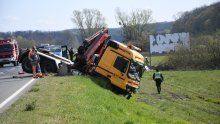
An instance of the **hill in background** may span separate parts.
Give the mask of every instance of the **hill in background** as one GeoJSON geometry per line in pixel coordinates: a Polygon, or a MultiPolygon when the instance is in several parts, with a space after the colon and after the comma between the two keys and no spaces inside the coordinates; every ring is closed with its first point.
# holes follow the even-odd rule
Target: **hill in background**
{"type": "MultiPolygon", "coordinates": [[[[0,32],[0,39],[15,38],[16,38],[18,42],[20,47],[24,48],[28,48],[32,46],[33,45],[39,45],[43,43],[46,43],[60,45],[69,45],[67,46],[76,48],[82,43],[83,39],[81,39],[80,35],[77,29],[66,29],[68,30],[56,31],[25,31],[5,32],[0,32]]],[[[147,30],[151,33],[168,32],[171,30],[173,22],[159,22],[150,24],[149,25],[147,30]]],[[[109,28],[109,32],[111,36],[111,39],[121,42],[125,41],[122,35],[122,31],[121,28],[109,28]]]]}
{"type": "Polygon", "coordinates": [[[205,6],[197,8],[191,11],[184,12],[175,22],[172,29],[172,32],[189,32],[192,34],[212,34],[216,32],[216,31],[220,29],[220,1],[209,6],[205,6]]]}

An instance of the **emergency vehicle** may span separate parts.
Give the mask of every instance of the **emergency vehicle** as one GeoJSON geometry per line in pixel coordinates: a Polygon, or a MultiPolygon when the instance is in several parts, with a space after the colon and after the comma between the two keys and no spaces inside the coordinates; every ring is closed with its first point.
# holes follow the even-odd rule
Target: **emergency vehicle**
{"type": "Polygon", "coordinates": [[[0,40],[0,65],[1,67],[5,64],[13,63],[15,67],[16,66],[18,65],[18,60],[19,52],[18,48],[17,41],[13,39],[6,39],[4,40],[0,40]]]}

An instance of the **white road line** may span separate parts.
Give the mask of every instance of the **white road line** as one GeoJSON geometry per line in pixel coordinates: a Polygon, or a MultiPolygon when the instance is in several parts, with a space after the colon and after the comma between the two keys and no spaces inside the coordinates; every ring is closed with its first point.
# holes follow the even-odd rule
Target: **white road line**
{"type": "Polygon", "coordinates": [[[31,79],[29,82],[22,87],[9,97],[3,102],[0,104],[0,110],[2,108],[9,102],[14,98],[23,90],[35,80],[36,79],[31,79]]]}

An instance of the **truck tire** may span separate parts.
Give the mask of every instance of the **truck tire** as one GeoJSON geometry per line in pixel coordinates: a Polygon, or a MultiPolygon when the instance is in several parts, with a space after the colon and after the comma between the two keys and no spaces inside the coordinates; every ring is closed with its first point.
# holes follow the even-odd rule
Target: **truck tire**
{"type": "Polygon", "coordinates": [[[32,67],[29,59],[27,58],[29,57],[25,57],[22,62],[22,68],[24,72],[28,73],[32,73],[32,67]]]}
{"type": "Polygon", "coordinates": [[[57,72],[57,68],[55,62],[54,61],[46,60],[42,62],[41,69],[43,73],[51,73],[49,72],[56,73],[57,72]]]}

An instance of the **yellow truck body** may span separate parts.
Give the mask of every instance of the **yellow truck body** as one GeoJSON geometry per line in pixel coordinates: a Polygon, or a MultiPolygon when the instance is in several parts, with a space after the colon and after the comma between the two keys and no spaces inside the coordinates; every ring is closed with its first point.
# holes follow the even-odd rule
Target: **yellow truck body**
{"type": "Polygon", "coordinates": [[[106,77],[110,80],[112,84],[122,89],[127,90],[132,92],[139,88],[140,84],[140,80],[143,72],[144,64],[144,57],[137,51],[131,47],[128,46],[116,41],[109,41],[109,45],[107,45],[107,46],[104,53],[103,54],[100,58],[98,65],[96,67],[95,71],[102,75],[106,77]]]}

